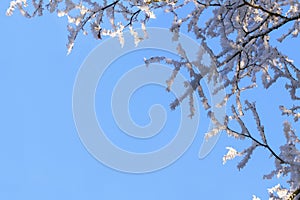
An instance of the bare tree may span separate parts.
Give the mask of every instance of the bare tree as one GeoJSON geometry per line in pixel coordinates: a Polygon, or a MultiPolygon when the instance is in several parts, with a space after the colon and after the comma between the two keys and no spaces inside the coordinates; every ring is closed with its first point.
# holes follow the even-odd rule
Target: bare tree
{"type": "MultiPolygon", "coordinates": [[[[68,20],[68,28],[69,32],[67,48],[70,54],[77,36],[81,32],[86,35],[90,31],[96,39],[100,39],[104,36],[117,36],[123,45],[123,30],[130,29],[137,44],[140,39],[133,28],[140,25],[145,32],[147,23],[150,19],[155,18],[155,10],[162,9],[174,18],[169,29],[174,33],[173,40],[177,38],[181,29],[186,28],[191,33],[195,35],[200,44],[206,48],[216,63],[218,72],[228,92],[225,98],[220,104],[224,105],[231,100],[235,102],[231,107],[231,111],[222,122],[217,120],[210,108],[207,98],[202,89],[200,81],[202,77],[197,70],[197,63],[190,62],[184,55],[184,50],[179,52],[180,60],[173,60],[165,57],[155,56],[144,61],[148,64],[155,62],[164,62],[174,66],[174,73],[168,81],[167,89],[170,89],[178,71],[185,67],[190,71],[190,82],[194,89],[189,93],[198,92],[204,106],[208,111],[209,115],[219,129],[206,134],[209,137],[216,134],[220,131],[225,131],[229,135],[237,139],[248,139],[252,141],[252,145],[239,152],[228,146],[228,153],[223,157],[223,162],[238,156],[244,156],[237,168],[242,169],[247,163],[255,149],[262,147],[269,151],[275,161],[275,169],[269,174],[263,177],[268,179],[278,176],[289,176],[288,186],[278,185],[268,190],[271,199],[294,199],[299,198],[300,190],[300,153],[296,145],[300,141],[291,125],[298,123],[300,116],[299,96],[297,96],[297,90],[300,86],[300,70],[289,57],[272,45],[275,30],[282,34],[277,40],[283,43],[288,37],[297,38],[300,28],[300,3],[296,0],[187,0],[183,1],[171,0],[121,0],[109,1],[105,0],[96,2],[89,0],[82,0],[77,2],[72,0],[50,0],[46,3],[42,0],[32,0],[30,7],[25,0],[13,0],[6,14],[11,16],[15,8],[19,9],[22,15],[29,18],[36,16],[42,16],[45,9],[51,13],[56,12],[59,17],[66,16],[68,20]],[[255,102],[243,101],[243,94],[250,90],[254,90],[258,86],[262,86],[267,89],[276,84],[277,89],[289,91],[290,98],[294,105],[278,105],[283,115],[293,118],[293,122],[283,121],[283,132],[287,141],[278,149],[273,149],[267,139],[268,131],[264,127],[261,118],[262,113],[257,109],[255,102]],[[251,132],[245,118],[245,112],[250,112],[256,124],[258,134],[251,132]],[[221,48],[217,49],[210,43],[214,39],[219,39],[221,48]],[[190,12],[184,16],[181,11],[189,5],[190,12]],[[286,86],[276,83],[279,79],[285,80],[286,86]],[[232,127],[234,121],[241,127],[237,129],[232,127]],[[202,15],[209,16],[203,23],[202,15]],[[256,135],[260,135],[257,139],[256,135]]],[[[177,98],[170,106],[173,110],[181,103],[177,98]]],[[[193,98],[188,93],[185,98],[193,98]]],[[[254,196],[253,199],[260,199],[254,196]]],[[[192,99],[190,100],[193,107],[192,99]]]]}

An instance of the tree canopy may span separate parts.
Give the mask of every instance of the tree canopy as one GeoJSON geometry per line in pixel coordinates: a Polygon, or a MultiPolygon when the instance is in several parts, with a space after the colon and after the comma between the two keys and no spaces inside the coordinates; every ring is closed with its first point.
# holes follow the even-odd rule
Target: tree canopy
{"type": "MultiPolygon", "coordinates": [[[[179,32],[183,29],[194,35],[198,43],[208,51],[216,65],[219,77],[227,91],[226,96],[219,105],[224,105],[228,102],[233,102],[230,111],[222,121],[218,120],[210,110],[207,94],[203,93],[201,82],[202,77],[197,70],[197,64],[189,61],[184,55],[183,51],[179,52],[180,60],[169,59],[165,57],[155,56],[145,60],[146,64],[157,62],[163,62],[174,66],[174,72],[169,81],[167,88],[172,88],[172,82],[176,80],[176,73],[185,67],[190,73],[190,82],[193,87],[190,93],[196,92],[202,100],[204,108],[208,110],[209,116],[216,126],[218,130],[213,130],[206,135],[210,137],[222,131],[237,139],[249,139],[253,144],[241,151],[228,146],[228,152],[223,159],[223,163],[237,156],[244,156],[237,166],[239,170],[245,167],[252,154],[257,148],[262,147],[271,154],[275,162],[274,170],[263,177],[269,179],[282,176],[288,176],[287,186],[279,184],[268,190],[270,199],[294,199],[300,196],[300,153],[297,145],[300,141],[292,125],[299,125],[300,111],[298,90],[300,86],[300,69],[290,57],[273,45],[274,40],[283,43],[288,38],[297,39],[300,29],[300,3],[296,0],[187,0],[183,1],[171,0],[123,0],[101,1],[83,0],[79,1],[67,0],[50,0],[46,2],[42,0],[33,0],[30,4],[25,0],[13,0],[10,4],[6,14],[10,17],[16,8],[27,18],[41,16],[46,12],[55,13],[60,17],[67,17],[68,21],[67,28],[69,32],[67,50],[70,54],[79,33],[87,34],[91,33],[96,39],[101,39],[105,36],[118,37],[122,45],[124,43],[123,32],[129,28],[137,44],[142,38],[136,34],[135,29],[140,26],[146,35],[148,21],[156,18],[155,11],[162,10],[173,18],[169,27],[174,40],[178,39],[179,32]],[[268,89],[274,85],[281,90],[287,90],[291,101],[294,105],[278,105],[278,108],[287,119],[282,122],[284,130],[278,132],[284,133],[286,140],[279,149],[273,149],[268,140],[268,131],[264,127],[261,116],[265,114],[256,108],[256,103],[248,100],[245,95],[249,91],[256,90],[257,86],[268,89]],[[256,125],[256,134],[250,128],[245,117],[246,112],[251,115],[256,125]],[[277,83],[280,78],[285,84],[277,83]],[[181,11],[188,8],[188,13],[181,11]],[[218,46],[216,46],[214,40],[218,42],[218,46]],[[257,132],[260,137],[255,137],[257,132]]],[[[181,102],[177,99],[170,104],[172,109],[176,108],[181,102]]],[[[260,199],[254,195],[253,199],[260,199]]],[[[190,94],[184,97],[189,98],[190,94]]],[[[269,120],[273,120],[270,115],[269,120]]]]}

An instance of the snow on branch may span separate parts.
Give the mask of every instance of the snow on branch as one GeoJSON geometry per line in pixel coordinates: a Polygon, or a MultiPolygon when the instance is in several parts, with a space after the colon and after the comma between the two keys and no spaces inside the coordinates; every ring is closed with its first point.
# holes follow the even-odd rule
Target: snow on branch
{"type": "Polygon", "coordinates": [[[282,112],[282,115],[285,115],[290,116],[290,115],[294,117],[294,121],[297,122],[299,120],[300,116],[300,112],[297,112],[297,110],[300,110],[300,106],[293,106],[292,108],[288,109],[284,106],[282,105],[279,107],[282,112]]]}

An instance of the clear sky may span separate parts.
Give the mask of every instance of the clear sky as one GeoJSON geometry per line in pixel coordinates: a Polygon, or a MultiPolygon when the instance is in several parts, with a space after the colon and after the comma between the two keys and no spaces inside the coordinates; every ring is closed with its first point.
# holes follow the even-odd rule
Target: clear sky
{"type": "MultiPolygon", "coordinates": [[[[263,149],[256,150],[247,166],[239,172],[236,167],[237,160],[222,164],[222,157],[226,152],[225,146],[233,146],[240,150],[250,144],[250,141],[237,141],[222,134],[213,151],[203,160],[198,159],[198,152],[203,139],[203,135],[207,128],[205,114],[201,113],[201,121],[199,130],[193,143],[183,156],[172,165],[159,171],[146,174],[128,174],[111,169],[102,164],[91,156],[80,141],[73,119],[72,108],[72,94],[77,72],[86,57],[101,41],[96,41],[90,36],[79,36],[72,53],[66,57],[66,45],[67,40],[66,19],[47,14],[45,16],[32,19],[25,19],[16,12],[11,18],[4,15],[10,1],[6,0],[0,3],[0,52],[0,132],[1,136],[0,145],[0,199],[7,200],[42,200],[86,199],[90,200],[103,199],[149,200],[156,199],[231,199],[235,200],[246,199],[251,199],[253,194],[267,200],[267,189],[277,184],[276,180],[262,180],[262,176],[270,172],[273,168],[273,159],[269,159],[269,154],[263,149]]],[[[155,150],[156,146],[166,143],[172,139],[172,131],[177,121],[172,118],[179,113],[169,111],[168,105],[173,98],[160,87],[154,86],[146,86],[136,92],[130,102],[130,108],[133,119],[139,124],[147,124],[149,119],[147,113],[150,106],[155,103],[160,103],[166,107],[166,111],[169,116],[166,129],[171,135],[161,136],[153,138],[155,142],[127,138],[117,129],[105,104],[96,105],[96,110],[107,109],[104,113],[97,112],[100,121],[111,135],[108,137],[116,144],[126,149],[139,152],[155,150]]],[[[268,114],[263,119],[271,145],[278,153],[278,144],[285,139],[282,135],[282,119],[274,98],[281,102],[285,102],[287,93],[273,86],[268,92],[258,88],[259,93],[250,93],[249,98],[258,102],[258,108],[263,108],[263,112],[268,114]]],[[[106,77],[98,87],[104,87],[107,92],[113,88],[114,81],[121,77],[123,72],[143,63],[143,58],[150,52],[139,52],[133,57],[141,59],[132,61],[133,56],[126,57],[115,63],[107,74],[112,74],[113,78],[106,77]],[[119,70],[118,67],[123,65],[125,69],[119,70]]],[[[294,58],[299,54],[296,50],[300,43],[298,39],[279,47],[285,50],[294,58]]],[[[156,22],[152,26],[168,27],[167,17],[159,20],[160,14],[156,22]]],[[[96,95],[96,100],[101,97],[96,95]]]]}

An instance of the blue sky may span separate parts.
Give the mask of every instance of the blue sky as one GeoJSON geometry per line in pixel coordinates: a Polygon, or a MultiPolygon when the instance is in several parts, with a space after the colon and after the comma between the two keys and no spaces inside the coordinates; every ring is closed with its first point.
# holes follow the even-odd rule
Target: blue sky
{"type": "MultiPolygon", "coordinates": [[[[207,129],[205,118],[193,143],[186,153],[172,165],[164,169],[146,174],[129,174],[116,171],[105,166],[91,156],[80,141],[74,123],[72,111],[72,94],[77,72],[86,57],[101,41],[96,41],[90,36],[86,37],[80,36],[76,42],[74,50],[70,55],[66,57],[66,45],[67,39],[66,20],[49,14],[35,19],[25,19],[16,12],[12,17],[6,17],[5,13],[10,1],[5,1],[0,4],[0,22],[1,26],[0,39],[1,48],[0,65],[0,89],[1,93],[0,104],[0,131],[1,135],[0,146],[0,199],[13,200],[22,199],[27,200],[78,199],[128,199],[132,200],[147,199],[251,199],[253,194],[267,200],[267,189],[275,185],[277,181],[262,180],[262,176],[270,172],[273,168],[273,159],[268,159],[269,155],[264,149],[258,149],[244,170],[238,171],[236,167],[237,161],[232,161],[222,166],[222,157],[226,152],[225,146],[233,146],[240,149],[250,144],[250,141],[237,142],[223,134],[212,152],[203,160],[198,159],[198,152],[203,139],[203,134],[207,129]]],[[[257,107],[262,108],[264,112],[276,117],[264,117],[264,121],[270,142],[276,148],[284,138],[281,133],[282,127],[282,119],[279,115],[276,103],[268,100],[270,95],[275,98],[281,97],[280,101],[286,102],[287,92],[278,90],[273,86],[267,93],[262,88],[260,93],[250,93],[249,98],[255,100],[261,100],[257,107]]],[[[139,124],[146,124],[148,119],[146,113],[152,103],[160,103],[167,106],[172,98],[160,88],[154,86],[137,91],[130,105],[133,112],[132,116],[139,124]]],[[[147,142],[144,150],[140,143],[134,147],[135,151],[153,150],[153,145],[164,143],[173,137],[169,136],[156,138],[159,143],[147,142]]],[[[111,131],[114,142],[130,150],[133,141],[122,140],[111,131]]],[[[288,51],[289,55],[296,58],[297,54],[292,48],[285,48],[291,45],[296,47],[300,40],[295,40],[279,47],[288,51]]],[[[108,130],[117,130],[108,113],[107,118],[101,115],[108,130]]],[[[142,64],[143,52],[140,52],[141,62],[131,62],[129,58],[121,61],[129,70],[132,65],[142,64]]],[[[106,89],[112,88],[113,82],[108,77],[104,84],[106,89]]],[[[166,27],[167,21],[157,21],[151,25],[166,27]]],[[[122,76],[116,66],[111,69],[118,76],[122,76]]],[[[176,126],[176,119],[171,116],[169,122],[176,126]]],[[[169,115],[177,115],[177,111],[171,112],[166,108],[169,115]]],[[[100,109],[102,105],[95,105],[100,109]]],[[[171,131],[173,126],[168,125],[171,131]]]]}

